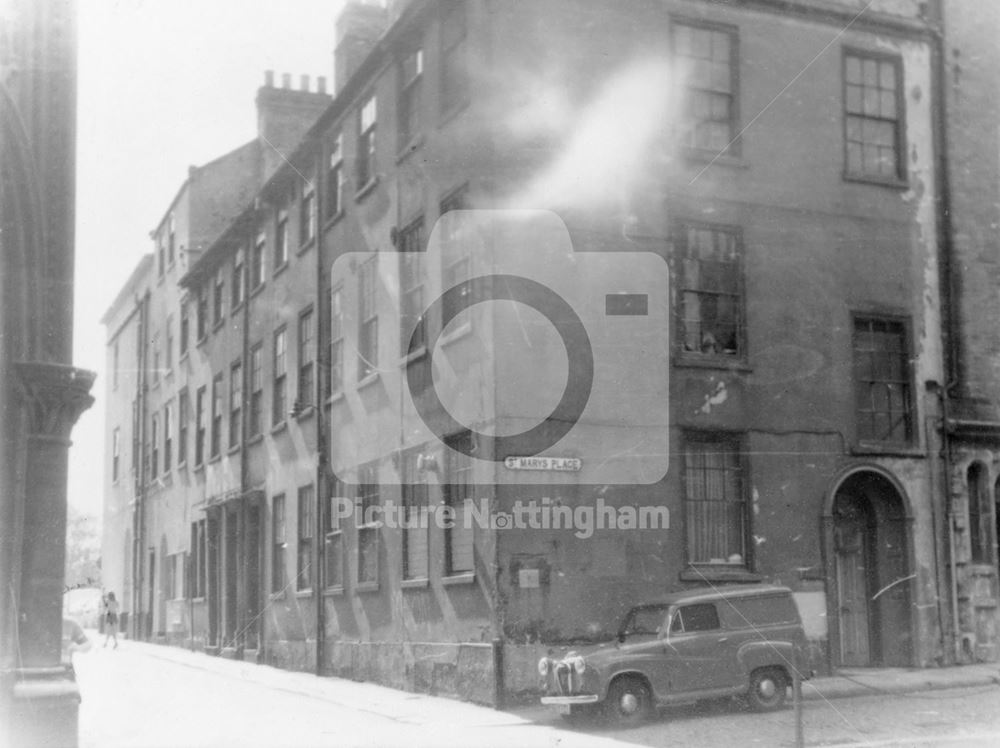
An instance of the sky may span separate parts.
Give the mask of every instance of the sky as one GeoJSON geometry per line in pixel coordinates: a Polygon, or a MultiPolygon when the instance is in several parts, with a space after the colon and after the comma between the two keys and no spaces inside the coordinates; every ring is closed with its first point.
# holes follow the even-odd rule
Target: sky
{"type": "Polygon", "coordinates": [[[94,406],[82,415],[73,432],[68,493],[69,503],[85,514],[100,517],[106,459],[104,453],[105,330],[99,321],[141,257],[153,249],[149,233],[159,222],[186,177],[188,165],[200,165],[250,140],[256,133],[255,95],[267,69],[292,74],[296,86],[300,75],[326,76],[332,88],[334,21],[344,0],[287,0],[281,4],[255,0],[81,0],[79,7],[77,210],[74,365],[97,372],[94,406]]]}

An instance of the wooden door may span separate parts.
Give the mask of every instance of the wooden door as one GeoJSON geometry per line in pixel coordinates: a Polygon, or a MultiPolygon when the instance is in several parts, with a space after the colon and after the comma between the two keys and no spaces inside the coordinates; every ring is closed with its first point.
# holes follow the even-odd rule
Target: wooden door
{"type": "Polygon", "coordinates": [[[866,514],[852,498],[842,497],[838,502],[835,512],[835,556],[840,634],[841,663],[846,666],[868,666],[871,662],[871,656],[869,595],[868,524],[866,514]]]}

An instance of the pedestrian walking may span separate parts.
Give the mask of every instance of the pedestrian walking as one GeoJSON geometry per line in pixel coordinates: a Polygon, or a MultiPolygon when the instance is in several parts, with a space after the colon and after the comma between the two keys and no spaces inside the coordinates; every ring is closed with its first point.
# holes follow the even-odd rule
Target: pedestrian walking
{"type": "Polygon", "coordinates": [[[118,646],[117,634],[119,615],[119,605],[116,599],[113,591],[109,591],[105,600],[105,611],[104,615],[105,633],[105,641],[103,646],[106,647],[110,639],[114,639],[114,649],[118,646]]]}

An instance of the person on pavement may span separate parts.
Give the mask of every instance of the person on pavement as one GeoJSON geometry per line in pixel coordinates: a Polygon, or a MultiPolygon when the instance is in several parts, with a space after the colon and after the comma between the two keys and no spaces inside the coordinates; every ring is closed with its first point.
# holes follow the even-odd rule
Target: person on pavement
{"type": "Polygon", "coordinates": [[[114,648],[117,648],[118,644],[117,636],[119,613],[119,605],[116,599],[113,591],[109,591],[105,601],[105,613],[104,617],[105,631],[106,638],[103,646],[106,647],[110,639],[114,639],[114,648]]]}

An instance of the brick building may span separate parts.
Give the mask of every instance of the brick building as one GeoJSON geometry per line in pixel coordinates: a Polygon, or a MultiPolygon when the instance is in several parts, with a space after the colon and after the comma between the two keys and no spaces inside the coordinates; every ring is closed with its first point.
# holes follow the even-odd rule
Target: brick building
{"type": "MultiPolygon", "coordinates": [[[[609,2],[414,2],[349,6],[338,23],[335,94],[282,161],[212,215],[196,255],[161,283],[150,260],[139,270],[154,330],[137,333],[140,382],[111,397],[120,422],[109,423],[109,444],[136,443],[137,457],[117,497],[134,533],[121,582],[149,634],[280,665],[489,700],[534,686],[536,658],[548,645],[609,632],[622,611],[637,600],[688,585],[768,580],[791,586],[804,616],[814,666],[919,665],[996,657],[993,459],[982,442],[996,401],[988,347],[957,369],[956,341],[973,336],[971,294],[957,296],[964,252],[990,264],[984,234],[996,203],[961,205],[955,182],[997,176],[954,170],[977,134],[977,112],[944,107],[954,95],[940,3],[878,2],[659,2],[620,7],[609,2]],[[579,353],[542,320],[517,316],[512,301],[477,304],[498,291],[476,278],[519,263],[528,276],[559,290],[584,321],[593,345],[593,385],[578,376],[579,353]],[[496,251],[462,239],[464,209],[551,211],[571,244],[552,255],[496,251]],[[600,529],[587,538],[571,528],[498,529],[495,520],[527,502],[550,507],[598,507],[618,516],[654,506],[668,511],[669,527],[600,529]],[[575,432],[540,452],[568,470],[543,472],[492,435],[530,429],[539,404],[558,402],[562,379],[568,397],[586,403],[575,432]],[[337,514],[343,498],[361,509],[447,507],[458,524],[395,527],[337,514]],[[989,555],[979,567],[962,562],[963,527],[974,525],[989,555]],[[955,490],[962,469],[982,482],[979,517],[955,490]],[[954,382],[964,382],[981,415],[957,415],[954,382]],[[640,315],[623,297],[650,300],[640,315]],[[464,523],[482,505],[488,521],[464,523]],[[427,403],[431,391],[457,411],[427,403]],[[967,140],[943,148],[949,130],[967,140]],[[176,351],[168,322],[179,320],[176,351]]],[[[136,291],[128,290],[113,307],[112,353],[136,291]]],[[[122,549],[120,533],[109,537],[104,558],[122,549]]],[[[987,44],[965,28],[971,51],[987,44]]],[[[189,191],[192,216],[206,197],[189,191]]],[[[543,418],[543,438],[561,418],[543,418]]],[[[970,74],[966,86],[993,84],[970,74]]]]}

